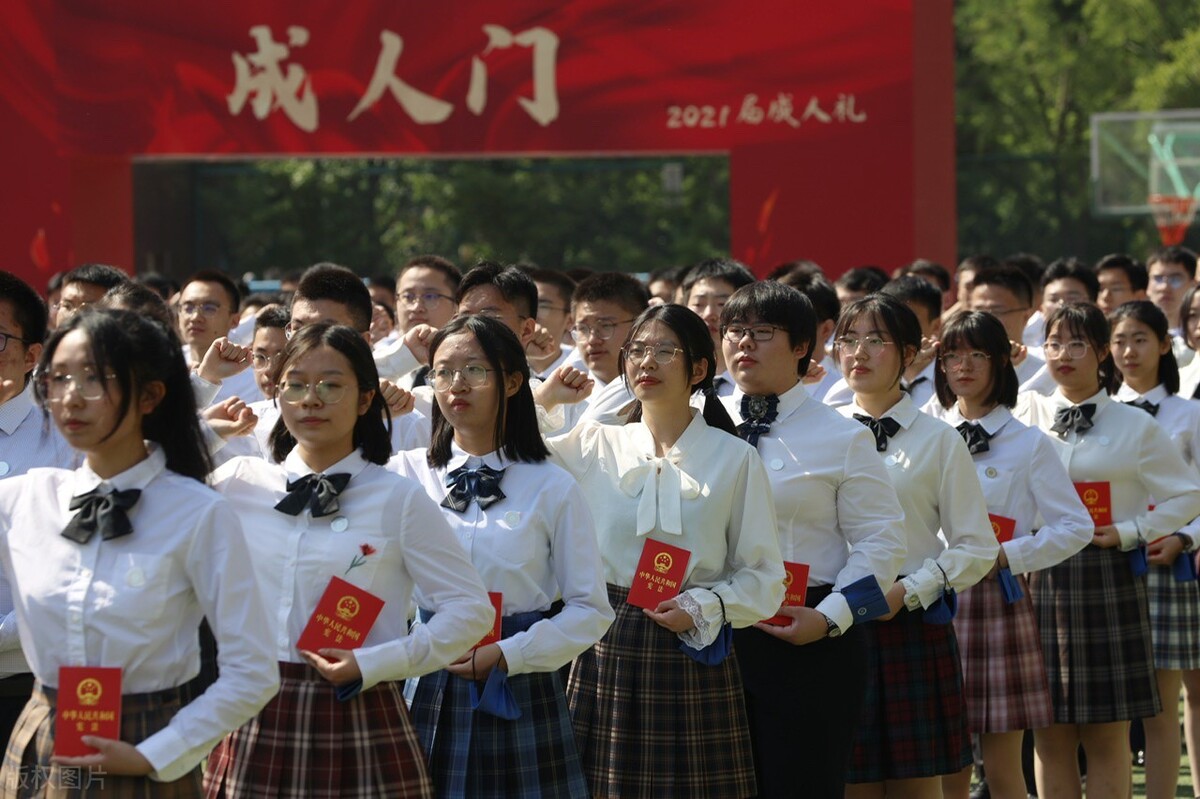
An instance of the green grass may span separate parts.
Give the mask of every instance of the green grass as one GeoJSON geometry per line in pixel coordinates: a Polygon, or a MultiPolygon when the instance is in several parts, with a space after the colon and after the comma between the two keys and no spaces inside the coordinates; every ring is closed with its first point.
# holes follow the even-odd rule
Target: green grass
{"type": "MultiPolygon", "coordinates": [[[[1179,781],[1175,796],[1190,799],[1194,798],[1190,768],[1188,758],[1185,756],[1181,758],[1180,775],[1179,781]]],[[[1135,766],[1133,770],[1133,799],[1145,799],[1145,777],[1144,768],[1135,766]]]]}

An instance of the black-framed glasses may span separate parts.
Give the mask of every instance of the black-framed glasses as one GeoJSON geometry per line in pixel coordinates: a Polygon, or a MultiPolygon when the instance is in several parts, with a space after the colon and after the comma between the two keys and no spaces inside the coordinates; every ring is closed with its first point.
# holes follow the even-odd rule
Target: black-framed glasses
{"type": "Polygon", "coordinates": [[[296,380],[286,380],[278,386],[279,397],[290,404],[298,404],[304,401],[310,392],[314,393],[321,403],[330,405],[339,403],[347,393],[347,386],[341,383],[329,382],[323,380],[313,384],[296,380]]]}
{"type": "Polygon", "coordinates": [[[644,360],[647,354],[651,354],[656,362],[660,365],[669,365],[679,353],[684,352],[681,348],[666,344],[649,345],[635,342],[624,347],[623,351],[627,359],[637,363],[644,360]]]}
{"type": "Polygon", "coordinates": [[[399,300],[407,306],[412,306],[419,303],[429,306],[443,300],[453,301],[453,297],[436,292],[430,291],[418,293],[407,291],[399,294],[399,300]]]}
{"type": "Polygon", "coordinates": [[[30,342],[20,337],[10,334],[0,332],[0,353],[6,350],[10,339],[15,340],[28,345],[30,342]]]}
{"type": "Polygon", "coordinates": [[[1046,355],[1052,358],[1059,358],[1065,353],[1070,359],[1074,360],[1083,358],[1086,354],[1090,346],[1089,342],[1082,340],[1072,340],[1064,343],[1056,341],[1049,341],[1045,342],[1043,349],[1046,355]]]}
{"type": "Polygon", "coordinates": [[[479,388],[485,386],[488,381],[488,374],[495,371],[479,365],[468,365],[458,369],[452,369],[444,367],[431,370],[428,376],[429,382],[435,391],[444,392],[449,390],[460,375],[470,388],[479,388]]]}
{"type": "Polygon", "coordinates": [[[764,342],[772,340],[776,330],[783,330],[784,328],[768,324],[745,325],[735,324],[730,324],[721,329],[722,338],[732,343],[739,343],[746,335],[750,335],[751,339],[756,342],[764,342]]]}

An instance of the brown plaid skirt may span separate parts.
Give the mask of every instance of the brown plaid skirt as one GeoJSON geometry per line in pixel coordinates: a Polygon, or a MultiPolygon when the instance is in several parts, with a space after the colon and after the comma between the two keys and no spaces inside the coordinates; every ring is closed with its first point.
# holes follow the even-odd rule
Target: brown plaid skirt
{"type": "Polygon", "coordinates": [[[1053,710],[1035,613],[1023,575],[1014,575],[1025,596],[1009,606],[1005,601],[997,579],[986,579],[960,593],[958,613],[953,622],[962,661],[968,727],[972,733],[998,733],[1048,727],[1053,721],[1053,710]]]}
{"type": "MultiPolygon", "coordinates": [[[[54,722],[57,692],[38,683],[9,740],[0,774],[0,798],[11,799],[34,797],[49,799],[84,798],[153,799],[197,798],[201,796],[201,772],[198,768],[174,782],[157,782],[145,777],[113,776],[94,768],[54,765],[50,764],[54,743],[54,722]]],[[[122,697],[121,722],[121,740],[137,744],[166,727],[182,705],[182,691],[177,688],[153,693],[127,694],[122,697]]]]}
{"type": "Polygon", "coordinates": [[[658,799],[738,799],[756,794],[754,767],[740,674],[734,654],[715,666],[703,666],[679,651],[680,639],[645,616],[641,609],[625,603],[628,589],[609,584],[608,595],[617,617],[604,638],[575,661],[567,693],[583,768],[595,797],[654,797],[658,799]]]}
{"type": "Polygon", "coordinates": [[[221,797],[249,797],[268,799],[373,799],[383,797],[432,799],[433,793],[422,753],[404,703],[401,683],[383,682],[343,703],[336,698],[334,687],[306,664],[279,662],[281,685],[278,693],[259,714],[219,743],[210,756],[204,778],[205,795],[210,799],[221,797]]]}

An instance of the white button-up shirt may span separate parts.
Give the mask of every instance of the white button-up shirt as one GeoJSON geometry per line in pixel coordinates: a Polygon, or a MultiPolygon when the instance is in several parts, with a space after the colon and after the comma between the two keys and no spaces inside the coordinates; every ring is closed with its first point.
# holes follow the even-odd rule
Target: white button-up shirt
{"type": "MultiPolygon", "coordinates": [[[[608,601],[593,522],[581,490],[570,475],[552,463],[511,462],[497,451],[478,459],[452,443],[450,460],[445,467],[429,467],[426,450],[413,450],[396,455],[387,467],[420,483],[433,501],[440,504],[447,494],[447,474],[456,468],[485,466],[505,472],[499,486],[505,497],[482,509],[474,500],[463,513],[442,506],[441,512],[471,560],[487,590],[502,593],[502,615],[548,610],[560,596],[566,606],[559,613],[499,643],[511,674],[555,670],[591,647],[605,634],[615,615],[608,601]]],[[[424,598],[418,590],[418,600],[424,608],[424,598]]]]}
{"type": "Polygon", "coordinates": [[[286,483],[313,472],[294,449],[281,466],[245,456],[222,465],[214,474],[214,487],[226,496],[253,535],[248,537],[255,574],[274,620],[268,638],[274,656],[280,661],[303,662],[295,646],[333,575],[384,599],[384,608],[356,654],[365,690],[380,682],[404,679],[439,669],[463,654],[490,629],[494,613],[478,576],[438,510],[418,485],[365,460],[358,450],[326,470],[324,474],[350,473],[350,481],[338,498],[340,511],[315,519],[307,508],[295,517],[273,509],[287,494],[286,483]],[[414,588],[418,586],[437,614],[431,622],[408,631],[414,588]]]}
{"type": "MultiPolygon", "coordinates": [[[[843,631],[853,624],[854,616],[840,589],[868,575],[874,576],[884,592],[893,585],[906,553],[901,531],[904,516],[886,470],[876,453],[874,437],[865,427],[812,398],[800,383],[780,396],[776,419],[756,444],[771,486],[779,532],[779,542],[784,560],[809,565],[809,585],[833,585],[835,590],[815,608],[837,623],[843,631]]],[[[740,411],[742,391],[722,401],[736,423],[743,421],[740,411]]]]}
{"type": "Polygon", "coordinates": [[[203,694],[178,712],[166,728],[136,745],[162,780],[174,780],[193,769],[220,739],[255,715],[278,689],[278,675],[271,652],[268,616],[257,589],[242,528],[230,505],[202,483],[167,470],[162,450],[151,444],[149,457],[122,473],[103,481],[86,464],[77,470],[37,469],[24,476],[0,482],[0,559],[15,590],[21,641],[35,676],[46,686],[56,687],[60,666],[121,667],[123,693],[154,692],[182,685],[198,675],[200,662],[198,630],[202,618],[207,617],[218,644],[219,679],[203,694]],[[128,513],[133,533],[105,541],[98,532],[84,545],[59,535],[75,513],[67,508],[72,497],[99,487],[104,491],[138,489],[143,492],[128,513]]]}

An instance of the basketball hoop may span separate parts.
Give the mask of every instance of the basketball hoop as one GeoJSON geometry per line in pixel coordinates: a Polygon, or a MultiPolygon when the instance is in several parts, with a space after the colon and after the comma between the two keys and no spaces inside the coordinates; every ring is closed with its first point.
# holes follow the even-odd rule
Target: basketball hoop
{"type": "Polygon", "coordinates": [[[1173,246],[1181,244],[1196,214],[1197,202],[1195,198],[1158,194],[1153,194],[1147,199],[1164,246],[1173,246]]]}

